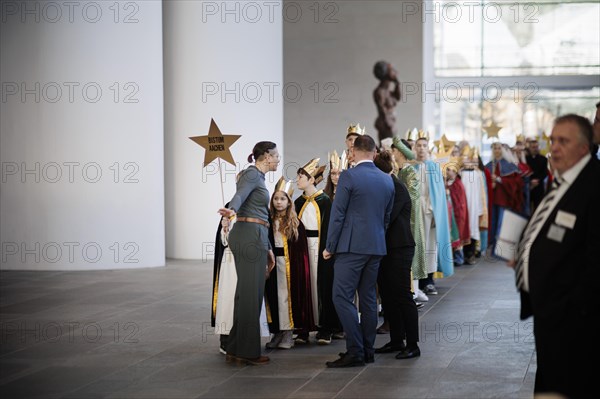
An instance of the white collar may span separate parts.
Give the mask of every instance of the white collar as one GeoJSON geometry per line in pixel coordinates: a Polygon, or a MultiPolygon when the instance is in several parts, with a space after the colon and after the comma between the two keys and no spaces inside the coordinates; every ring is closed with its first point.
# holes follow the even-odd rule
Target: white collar
{"type": "Polygon", "coordinates": [[[373,163],[373,161],[371,160],[363,160],[359,161],[354,165],[357,166],[362,163],[369,162],[373,163]]]}
{"type": "Polygon", "coordinates": [[[561,175],[558,171],[555,171],[555,177],[562,182],[566,182],[569,186],[573,183],[581,171],[589,161],[591,159],[591,155],[588,153],[580,160],[576,164],[566,171],[561,175]]]}

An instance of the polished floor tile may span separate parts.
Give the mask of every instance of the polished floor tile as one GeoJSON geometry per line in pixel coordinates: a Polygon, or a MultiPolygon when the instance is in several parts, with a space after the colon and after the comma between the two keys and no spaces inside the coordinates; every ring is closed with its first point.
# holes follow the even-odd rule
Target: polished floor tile
{"type": "MultiPolygon", "coordinates": [[[[325,362],[336,359],[339,352],[345,351],[345,341],[336,339],[326,347],[313,343],[288,350],[264,350],[272,362],[263,366],[242,366],[226,363],[223,355],[218,352],[218,337],[210,325],[212,262],[169,260],[165,268],[84,272],[1,272],[0,277],[0,391],[1,397],[78,398],[365,398],[526,398],[532,396],[536,365],[530,321],[518,321],[519,303],[511,270],[501,263],[481,261],[476,265],[457,268],[454,276],[436,281],[439,294],[433,295],[419,312],[421,358],[398,360],[392,354],[377,354],[374,363],[361,368],[327,369],[325,362]]],[[[376,347],[389,342],[389,336],[379,334],[376,347]]]]}

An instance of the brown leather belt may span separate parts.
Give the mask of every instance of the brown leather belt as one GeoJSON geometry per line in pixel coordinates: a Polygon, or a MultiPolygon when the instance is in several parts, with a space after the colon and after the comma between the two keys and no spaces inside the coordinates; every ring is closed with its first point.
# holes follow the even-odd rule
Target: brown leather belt
{"type": "Polygon", "coordinates": [[[244,222],[255,223],[260,224],[268,228],[270,226],[268,222],[262,220],[257,218],[247,217],[237,217],[236,220],[238,222],[244,222]]]}

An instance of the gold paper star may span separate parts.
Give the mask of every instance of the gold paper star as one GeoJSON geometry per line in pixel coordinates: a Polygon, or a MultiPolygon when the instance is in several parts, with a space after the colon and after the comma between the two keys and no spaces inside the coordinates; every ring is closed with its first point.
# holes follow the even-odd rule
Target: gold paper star
{"type": "Polygon", "coordinates": [[[545,131],[541,134],[542,141],[543,140],[545,143],[545,147],[540,149],[540,154],[545,155],[549,153],[550,152],[551,142],[550,136],[547,135],[545,131]]]}
{"type": "Polygon", "coordinates": [[[205,149],[204,168],[215,159],[220,158],[234,166],[236,165],[230,150],[230,146],[242,136],[240,135],[223,135],[214,120],[211,117],[211,123],[208,135],[204,136],[198,136],[190,137],[190,139],[205,149]]]}
{"type": "Polygon", "coordinates": [[[456,142],[452,141],[451,141],[447,138],[445,134],[441,136],[441,141],[444,145],[444,147],[449,149],[452,150],[452,149],[456,144],[456,142]]]}
{"type": "Polygon", "coordinates": [[[502,128],[502,127],[497,125],[493,120],[492,122],[489,126],[485,127],[483,127],[483,129],[487,134],[488,138],[490,138],[494,137],[499,138],[498,133],[502,128]]]}

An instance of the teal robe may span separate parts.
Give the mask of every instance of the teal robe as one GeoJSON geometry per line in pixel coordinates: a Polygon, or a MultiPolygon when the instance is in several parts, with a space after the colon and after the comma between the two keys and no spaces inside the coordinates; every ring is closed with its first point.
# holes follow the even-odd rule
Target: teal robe
{"type": "Polygon", "coordinates": [[[438,271],[443,273],[443,277],[450,277],[454,272],[453,258],[450,234],[450,230],[446,192],[444,179],[439,164],[431,160],[427,160],[422,163],[414,165],[418,170],[423,164],[426,169],[427,178],[429,185],[429,193],[435,221],[438,250],[438,271]]]}

